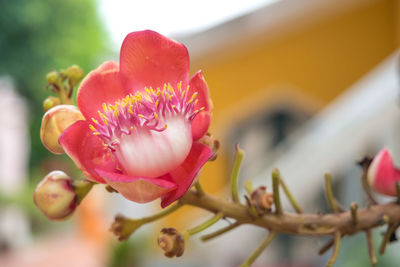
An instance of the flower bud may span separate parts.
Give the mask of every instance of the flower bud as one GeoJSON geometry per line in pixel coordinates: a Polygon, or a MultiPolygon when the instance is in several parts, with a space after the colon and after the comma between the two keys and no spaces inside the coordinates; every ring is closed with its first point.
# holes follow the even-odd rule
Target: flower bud
{"type": "Polygon", "coordinates": [[[273,204],[274,202],[272,193],[267,193],[267,187],[265,186],[260,186],[254,190],[251,194],[250,197],[250,201],[251,205],[255,207],[259,215],[262,215],[270,212],[273,204]]]}
{"type": "Polygon", "coordinates": [[[65,75],[69,78],[70,82],[73,87],[83,78],[83,71],[79,66],[75,65],[73,65],[65,70],[65,75]]]}
{"type": "Polygon", "coordinates": [[[49,72],[46,76],[46,79],[49,85],[53,85],[57,83],[59,78],[59,74],[55,71],[53,71],[49,72]]]}
{"type": "Polygon", "coordinates": [[[52,220],[60,220],[66,218],[73,213],[77,205],[76,201],[77,197],[72,184],[72,179],[62,171],[52,171],[38,184],[34,192],[33,199],[34,197],[34,202],[39,209],[43,212],[45,216],[52,220]]]}
{"type": "Polygon", "coordinates": [[[164,255],[171,258],[175,256],[178,257],[182,256],[184,251],[184,239],[182,235],[175,229],[173,228],[163,228],[160,233],[159,237],[158,238],[158,246],[165,251],[164,255]]]}
{"type": "Polygon", "coordinates": [[[384,148],[376,155],[368,169],[367,176],[368,182],[371,188],[375,191],[382,194],[390,196],[396,196],[396,181],[400,181],[400,171],[394,167],[392,157],[388,149],[384,148]]]}
{"type": "Polygon", "coordinates": [[[48,150],[55,154],[63,154],[64,150],[58,142],[59,137],[63,131],[75,122],[79,120],[83,120],[84,118],[78,108],[72,105],[59,105],[52,108],[45,113],[42,120],[40,132],[40,137],[43,144],[48,150]]]}
{"type": "Polygon", "coordinates": [[[46,98],[43,102],[43,108],[45,112],[46,112],[53,107],[59,105],[60,103],[60,99],[57,97],[50,96],[46,98]]]}

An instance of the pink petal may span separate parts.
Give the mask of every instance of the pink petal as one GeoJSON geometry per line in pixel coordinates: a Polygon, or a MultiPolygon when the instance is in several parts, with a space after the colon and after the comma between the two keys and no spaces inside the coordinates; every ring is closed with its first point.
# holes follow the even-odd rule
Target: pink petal
{"type": "Polygon", "coordinates": [[[198,94],[197,99],[199,100],[197,104],[196,109],[204,107],[204,110],[197,115],[194,119],[192,123],[192,130],[193,140],[197,140],[201,138],[207,131],[209,127],[211,118],[211,113],[213,106],[209,95],[209,91],[208,86],[203,76],[201,71],[198,71],[191,79],[189,83],[190,89],[189,95],[191,95],[195,92],[199,93],[198,94]]]}
{"type": "Polygon", "coordinates": [[[105,149],[103,143],[99,137],[95,136],[91,130],[90,130],[86,121],[81,120],[73,124],[62,133],[59,139],[60,144],[76,165],[88,179],[96,182],[105,183],[105,181],[93,170],[96,168],[100,168],[106,170],[115,170],[116,163],[109,151],[105,149]]]}
{"type": "Polygon", "coordinates": [[[189,154],[181,166],[174,170],[169,173],[173,181],[178,184],[178,188],[175,190],[163,196],[162,199],[161,205],[163,208],[169,205],[181,197],[185,194],[192,184],[195,177],[201,168],[210,158],[213,154],[212,150],[207,146],[200,143],[194,142],[191,150],[189,154]]]}
{"type": "Polygon", "coordinates": [[[396,180],[395,173],[395,169],[393,163],[392,157],[389,151],[385,147],[376,155],[371,164],[368,171],[368,180],[370,185],[375,191],[385,195],[396,196],[395,182],[396,180]]]}
{"type": "Polygon", "coordinates": [[[126,198],[132,201],[139,203],[144,203],[152,201],[162,196],[175,189],[178,186],[174,183],[166,180],[162,177],[154,178],[134,177],[116,173],[114,172],[108,172],[100,169],[96,169],[97,173],[105,179],[109,185],[115,189],[126,198]]]}
{"type": "Polygon", "coordinates": [[[92,118],[99,120],[98,110],[102,111],[102,104],[107,103],[114,104],[118,100],[124,97],[128,94],[123,88],[120,81],[119,71],[116,69],[101,71],[106,68],[112,67],[111,63],[106,63],[106,65],[102,66],[88,74],[82,82],[79,89],[77,97],[77,103],[80,110],[86,119],[89,120],[92,118]]]}
{"type": "Polygon", "coordinates": [[[121,77],[124,87],[131,92],[142,89],[145,87],[154,87],[152,88],[162,87],[165,83],[169,83],[175,87],[177,83],[182,81],[185,86],[188,82],[189,62],[189,57],[188,52],[185,46],[171,39],[165,37],[153,31],[147,30],[145,31],[133,32],[127,35],[122,45],[120,55],[120,67],[121,77]]]}
{"type": "Polygon", "coordinates": [[[97,71],[102,72],[112,70],[119,70],[119,63],[115,61],[109,60],[111,61],[106,61],[101,64],[96,70],[97,71]]]}

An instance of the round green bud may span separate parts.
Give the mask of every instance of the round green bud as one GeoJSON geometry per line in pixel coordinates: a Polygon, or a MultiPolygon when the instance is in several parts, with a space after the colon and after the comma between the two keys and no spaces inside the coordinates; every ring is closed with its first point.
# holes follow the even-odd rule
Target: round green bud
{"type": "Polygon", "coordinates": [[[72,85],[73,86],[77,85],[79,82],[83,77],[83,71],[79,66],[75,65],[72,66],[68,68],[64,71],[65,74],[69,79],[72,85]]]}
{"type": "Polygon", "coordinates": [[[43,108],[45,112],[46,112],[53,107],[59,105],[60,103],[60,99],[57,97],[50,96],[44,100],[43,103],[43,108]]]}
{"type": "Polygon", "coordinates": [[[46,75],[46,79],[49,85],[52,85],[57,83],[58,81],[59,75],[56,71],[52,71],[50,72],[46,75]]]}

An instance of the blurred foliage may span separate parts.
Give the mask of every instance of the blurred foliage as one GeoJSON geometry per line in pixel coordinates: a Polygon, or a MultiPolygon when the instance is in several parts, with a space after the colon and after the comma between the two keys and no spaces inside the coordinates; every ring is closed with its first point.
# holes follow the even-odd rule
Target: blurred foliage
{"type": "Polygon", "coordinates": [[[29,106],[31,142],[31,148],[30,167],[38,166],[46,156],[50,155],[41,144],[39,137],[40,122],[43,114],[42,102],[51,92],[44,89],[46,84],[45,76],[47,72],[64,68],[74,64],[80,65],[86,73],[95,67],[102,61],[102,57],[107,51],[107,39],[102,23],[97,13],[95,0],[68,0],[64,1],[48,0],[0,0],[0,76],[5,75],[11,76],[15,83],[16,88],[26,99],[29,106]]]}
{"type": "MultiPolygon", "coordinates": [[[[360,267],[371,266],[368,253],[366,239],[365,235],[361,233],[350,237],[346,237],[342,242],[340,251],[339,256],[335,265],[336,266],[360,267]]],[[[386,228],[378,228],[373,230],[373,241],[378,262],[377,266],[393,267],[398,266],[398,258],[396,254],[396,246],[398,249],[398,244],[394,243],[395,247],[391,246],[389,243],[385,255],[379,255],[379,249],[382,240],[381,231],[386,228]]],[[[330,257],[330,252],[326,253],[326,257],[330,257]]]]}
{"type": "Polygon", "coordinates": [[[149,248],[144,244],[148,244],[148,240],[138,239],[132,239],[127,241],[121,242],[116,243],[112,248],[112,256],[108,265],[108,267],[131,267],[140,266],[138,263],[141,254],[145,253],[145,251],[149,248]]]}

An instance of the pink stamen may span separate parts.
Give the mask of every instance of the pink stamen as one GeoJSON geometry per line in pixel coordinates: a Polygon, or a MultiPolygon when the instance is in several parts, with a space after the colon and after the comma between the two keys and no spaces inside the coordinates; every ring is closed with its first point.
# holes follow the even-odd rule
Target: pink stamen
{"type": "Polygon", "coordinates": [[[116,101],[114,105],[103,103],[103,111],[98,111],[101,120],[91,119],[94,123],[89,126],[94,134],[100,137],[106,145],[104,146],[114,152],[122,135],[130,135],[139,129],[143,129],[160,132],[164,131],[169,126],[164,122],[166,118],[177,116],[181,116],[185,118],[189,121],[193,120],[202,109],[195,110],[195,106],[197,102],[197,93],[194,93],[189,99],[189,85],[186,89],[182,89],[182,84],[178,83],[176,91],[170,84],[165,84],[162,89],[145,88],[143,92],[138,92],[134,95],[130,94],[124,98],[116,101]]]}

